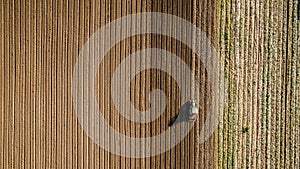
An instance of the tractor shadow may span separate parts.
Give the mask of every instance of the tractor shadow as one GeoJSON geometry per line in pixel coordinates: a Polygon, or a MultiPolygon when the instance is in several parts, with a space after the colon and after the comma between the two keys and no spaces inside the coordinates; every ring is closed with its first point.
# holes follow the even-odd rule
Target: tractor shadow
{"type": "Polygon", "coordinates": [[[178,123],[185,122],[189,122],[189,111],[191,104],[190,102],[187,102],[183,105],[182,105],[179,111],[179,114],[175,115],[177,116],[172,117],[168,123],[169,128],[170,127],[178,123]]]}

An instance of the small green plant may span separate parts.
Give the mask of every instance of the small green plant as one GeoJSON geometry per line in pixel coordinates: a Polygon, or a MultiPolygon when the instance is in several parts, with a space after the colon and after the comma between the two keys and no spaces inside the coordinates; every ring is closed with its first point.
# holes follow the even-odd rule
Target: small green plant
{"type": "Polygon", "coordinates": [[[242,132],[244,133],[248,133],[250,131],[251,127],[248,125],[247,127],[243,127],[242,132]]]}

